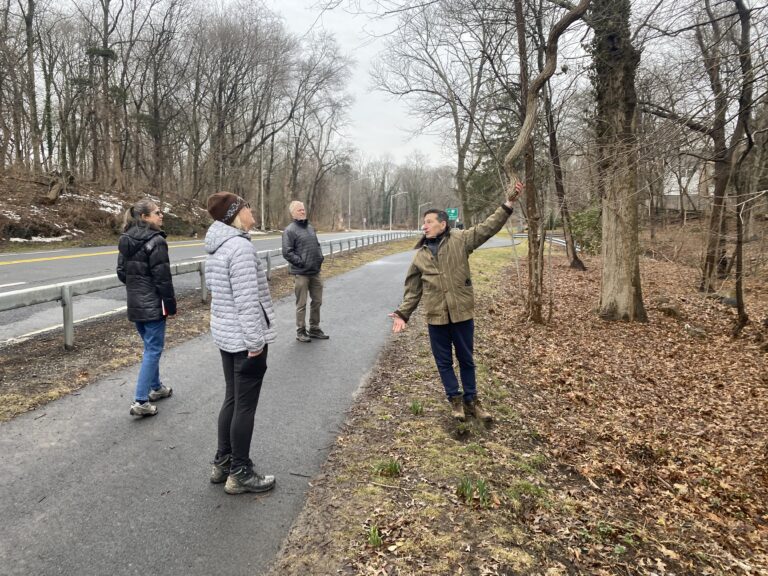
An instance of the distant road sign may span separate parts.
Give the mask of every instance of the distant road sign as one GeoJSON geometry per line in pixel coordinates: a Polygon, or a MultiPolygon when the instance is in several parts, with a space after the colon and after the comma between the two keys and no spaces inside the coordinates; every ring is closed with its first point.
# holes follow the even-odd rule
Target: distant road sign
{"type": "Polygon", "coordinates": [[[448,208],[446,209],[446,213],[447,215],[449,220],[456,220],[458,217],[458,208],[448,208]]]}

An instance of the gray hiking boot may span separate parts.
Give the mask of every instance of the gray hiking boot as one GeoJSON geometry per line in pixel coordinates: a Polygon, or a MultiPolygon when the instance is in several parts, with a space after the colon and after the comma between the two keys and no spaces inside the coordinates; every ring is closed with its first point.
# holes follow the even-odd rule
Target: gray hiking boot
{"type": "Polygon", "coordinates": [[[142,403],[135,401],[130,408],[130,414],[134,416],[153,416],[157,414],[157,407],[147,402],[142,403]]]}
{"type": "Polygon", "coordinates": [[[230,471],[224,488],[226,493],[231,494],[240,494],[248,492],[258,493],[268,491],[275,487],[275,478],[271,475],[261,475],[254,472],[252,466],[243,466],[235,470],[230,471]]]}
{"type": "Polygon", "coordinates": [[[311,339],[308,333],[304,330],[299,330],[301,331],[297,331],[297,335],[296,338],[298,341],[306,343],[311,342],[311,339]]]}
{"type": "Polygon", "coordinates": [[[222,483],[226,481],[230,473],[231,459],[231,455],[228,454],[218,459],[214,459],[212,463],[212,469],[210,477],[210,482],[216,484],[222,483]]]}
{"type": "Polygon", "coordinates": [[[155,390],[151,390],[148,396],[150,401],[154,402],[158,400],[170,397],[173,393],[172,387],[167,387],[162,383],[159,388],[155,390]]]}
{"type": "Polygon", "coordinates": [[[461,396],[455,396],[448,399],[451,405],[452,413],[453,418],[461,422],[465,422],[465,415],[463,405],[463,401],[461,396]]]}

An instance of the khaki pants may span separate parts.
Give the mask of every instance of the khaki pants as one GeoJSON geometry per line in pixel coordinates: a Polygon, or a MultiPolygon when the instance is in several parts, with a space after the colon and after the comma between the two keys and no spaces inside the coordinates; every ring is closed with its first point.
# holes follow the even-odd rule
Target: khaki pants
{"type": "Polygon", "coordinates": [[[309,320],[309,330],[320,328],[320,309],[322,302],[322,298],[323,284],[319,274],[310,276],[302,275],[294,275],[294,282],[296,301],[296,322],[297,332],[306,331],[306,311],[308,295],[311,298],[309,320]]]}

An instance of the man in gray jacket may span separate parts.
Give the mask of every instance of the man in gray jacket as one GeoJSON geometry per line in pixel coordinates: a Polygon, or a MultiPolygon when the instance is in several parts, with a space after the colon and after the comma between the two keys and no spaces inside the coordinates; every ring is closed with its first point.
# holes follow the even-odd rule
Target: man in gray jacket
{"type": "Polygon", "coordinates": [[[329,338],[320,328],[320,309],[322,302],[323,283],[319,274],[324,258],[316,232],[306,218],[306,209],[301,201],[292,201],[289,206],[289,211],[294,221],[284,229],[282,240],[282,255],[290,265],[289,271],[294,277],[296,304],[296,313],[297,341],[308,343],[312,338],[323,339],[329,338]],[[306,311],[308,296],[311,300],[309,319],[309,331],[306,327],[306,311]]]}

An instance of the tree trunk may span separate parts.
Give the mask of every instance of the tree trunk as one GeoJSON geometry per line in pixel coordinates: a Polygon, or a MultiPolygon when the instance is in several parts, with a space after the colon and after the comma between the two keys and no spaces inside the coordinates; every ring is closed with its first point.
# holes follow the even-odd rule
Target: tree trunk
{"type": "MultiPolygon", "coordinates": [[[[528,269],[529,275],[528,315],[529,320],[536,323],[543,323],[542,308],[543,264],[539,257],[541,240],[539,236],[541,224],[540,220],[535,179],[535,150],[533,143],[532,136],[529,136],[524,150],[526,212],[528,227],[528,269]]],[[[525,32],[526,26],[523,10],[522,0],[515,0],[514,4],[519,55],[520,61],[520,118],[526,118],[526,104],[528,97],[528,58],[525,32]]]]}
{"type": "Polygon", "coordinates": [[[24,151],[22,146],[23,140],[22,136],[23,128],[22,92],[15,72],[12,66],[9,69],[9,78],[12,87],[13,101],[11,107],[12,113],[11,117],[13,134],[15,166],[22,167],[26,165],[24,151]]]}
{"type": "Polygon", "coordinates": [[[35,75],[34,56],[34,24],[35,0],[27,0],[27,9],[24,13],[26,45],[27,85],[26,89],[29,106],[29,115],[30,129],[33,163],[32,167],[34,172],[39,172],[41,168],[41,160],[40,156],[41,144],[41,138],[37,107],[35,75]]]}
{"type": "Polygon", "coordinates": [[[270,139],[270,149],[268,165],[266,173],[266,178],[264,192],[264,219],[267,227],[272,229],[272,217],[270,203],[272,184],[272,174],[274,169],[275,155],[275,134],[273,134],[270,139]]]}
{"type": "Polygon", "coordinates": [[[554,183],[560,209],[561,218],[566,245],[566,252],[570,262],[570,267],[577,270],[585,271],[586,267],[577,254],[575,243],[571,230],[570,216],[565,194],[564,180],[563,171],[561,163],[556,129],[549,88],[547,88],[547,93],[545,99],[545,107],[549,137],[549,152],[553,167],[554,183]]]}
{"type": "Polygon", "coordinates": [[[593,80],[597,103],[597,138],[600,156],[598,168],[604,194],[602,205],[602,280],[599,315],[606,320],[646,321],[647,317],[643,302],[640,278],[638,246],[637,165],[636,140],[636,105],[635,74],[641,57],[631,44],[629,24],[630,0],[593,0],[591,21],[594,27],[593,53],[594,71],[593,80]]]}

